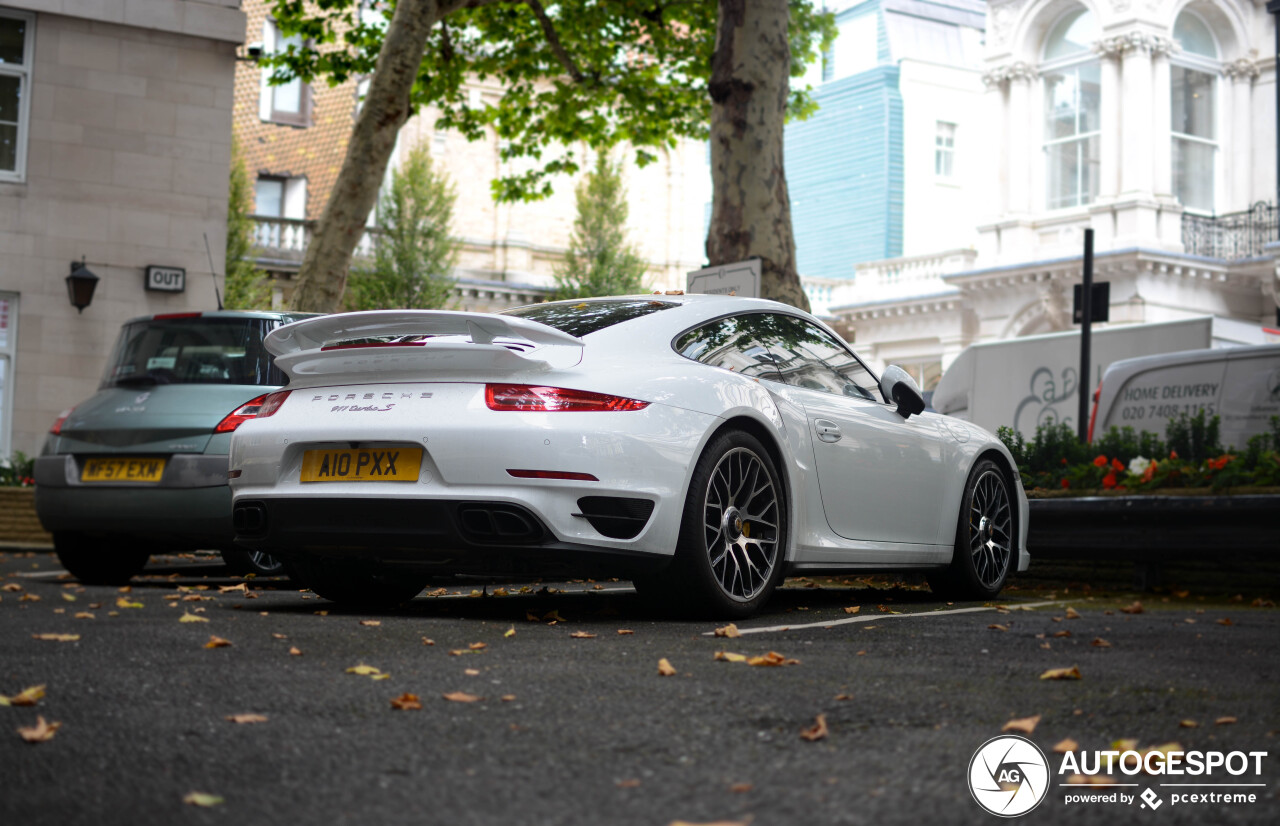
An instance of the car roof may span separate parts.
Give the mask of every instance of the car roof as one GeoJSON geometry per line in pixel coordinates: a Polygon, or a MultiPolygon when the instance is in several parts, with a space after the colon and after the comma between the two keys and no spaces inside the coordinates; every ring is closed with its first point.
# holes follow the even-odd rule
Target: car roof
{"type": "Polygon", "coordinates": [[[166,313],[156,313],[139,316],[129,319],[124,323],[129,324],[153,320],[160,320],[186,318],[236,318],[278,320],[289,322],[296,321],[325,314],[287,311],[263,310],[234,310],[224,309],[208,311],[194,310],[166,313]]]}

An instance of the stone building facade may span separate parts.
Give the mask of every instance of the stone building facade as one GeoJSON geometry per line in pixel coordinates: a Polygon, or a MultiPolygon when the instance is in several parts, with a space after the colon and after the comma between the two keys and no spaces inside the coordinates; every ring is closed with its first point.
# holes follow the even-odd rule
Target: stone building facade
{"type": "Polygon", "coordinates": [[[50,0],[0,0],[0,297],[0,459],[16,451],[36,453],[56,415],[94,392],[122,321],[138,315],[215,308],[206,234],[215,272],[223,270],[235,55],[246,28],[238,0],[101,0],[91,3],[50,0]],[[83,262],[99,279],[92,304],[80,313],[71,305],[65,280],[73,262],[83,262]],[[184,292],[156,292],[143,288],[146,266],[185,268],[184,292]]]}

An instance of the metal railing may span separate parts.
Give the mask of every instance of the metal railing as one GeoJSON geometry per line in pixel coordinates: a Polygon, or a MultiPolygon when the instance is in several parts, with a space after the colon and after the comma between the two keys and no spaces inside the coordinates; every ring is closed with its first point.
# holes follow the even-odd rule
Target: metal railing
{"type": "Polygon", "coordinates": [[[1259,201],[1246,211],[1210,217],[1184,213],[1182,217],[1182,241],[1186,254],[1228,260],[1246,259],[1263,256],[1265,244],[1277,241],[1280,228],[1280,209],[1270,203],[1259,201]]]}

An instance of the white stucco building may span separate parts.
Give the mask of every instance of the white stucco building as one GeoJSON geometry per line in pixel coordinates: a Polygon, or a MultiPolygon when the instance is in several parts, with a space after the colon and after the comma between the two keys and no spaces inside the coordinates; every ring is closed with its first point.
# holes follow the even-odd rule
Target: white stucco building
{"type": "Polygon", "coordinates": [[[1262,326],[1276,323],[1277,235],[1274,21],[1261,0],[1005,0],[989,3],[984,65],[988,208],[982,216],[963,211],[945,220],[977,230],[975,250],[948,249],[859,266],[853,284],[832,299],[833,310],[852,331],[860,350],[879,362],[903,362],[929,387],[964,346],[976,342],[1071,328],[1072,285],[1080,282],[1083,229],[1095,230],[1095,280],[1111,281],[1111,324],[1140,323],[1211,314],[1223,320],[1221,344],[1262,340],[1262,326]]]}

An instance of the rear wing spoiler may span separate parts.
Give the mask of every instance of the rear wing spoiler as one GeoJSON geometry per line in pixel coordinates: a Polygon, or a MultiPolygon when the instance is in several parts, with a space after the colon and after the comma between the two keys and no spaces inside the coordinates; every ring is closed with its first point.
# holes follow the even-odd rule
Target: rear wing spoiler
{"type": "Polygon", "coordinates": [[[440,310],[383,310],[326,315],[277,327],[263,339],[265,348],[276,357],[276,363],[292,378],[303,375],[361,373],[400,373],[417,369],[486,373],[570,367],[581,361],[583,340],[544,324],[512,316],[440,310]],[[426,336],[425,341],[380,344],[373,348],[342,344],[367,339],[411,337],[426,336]]]}

